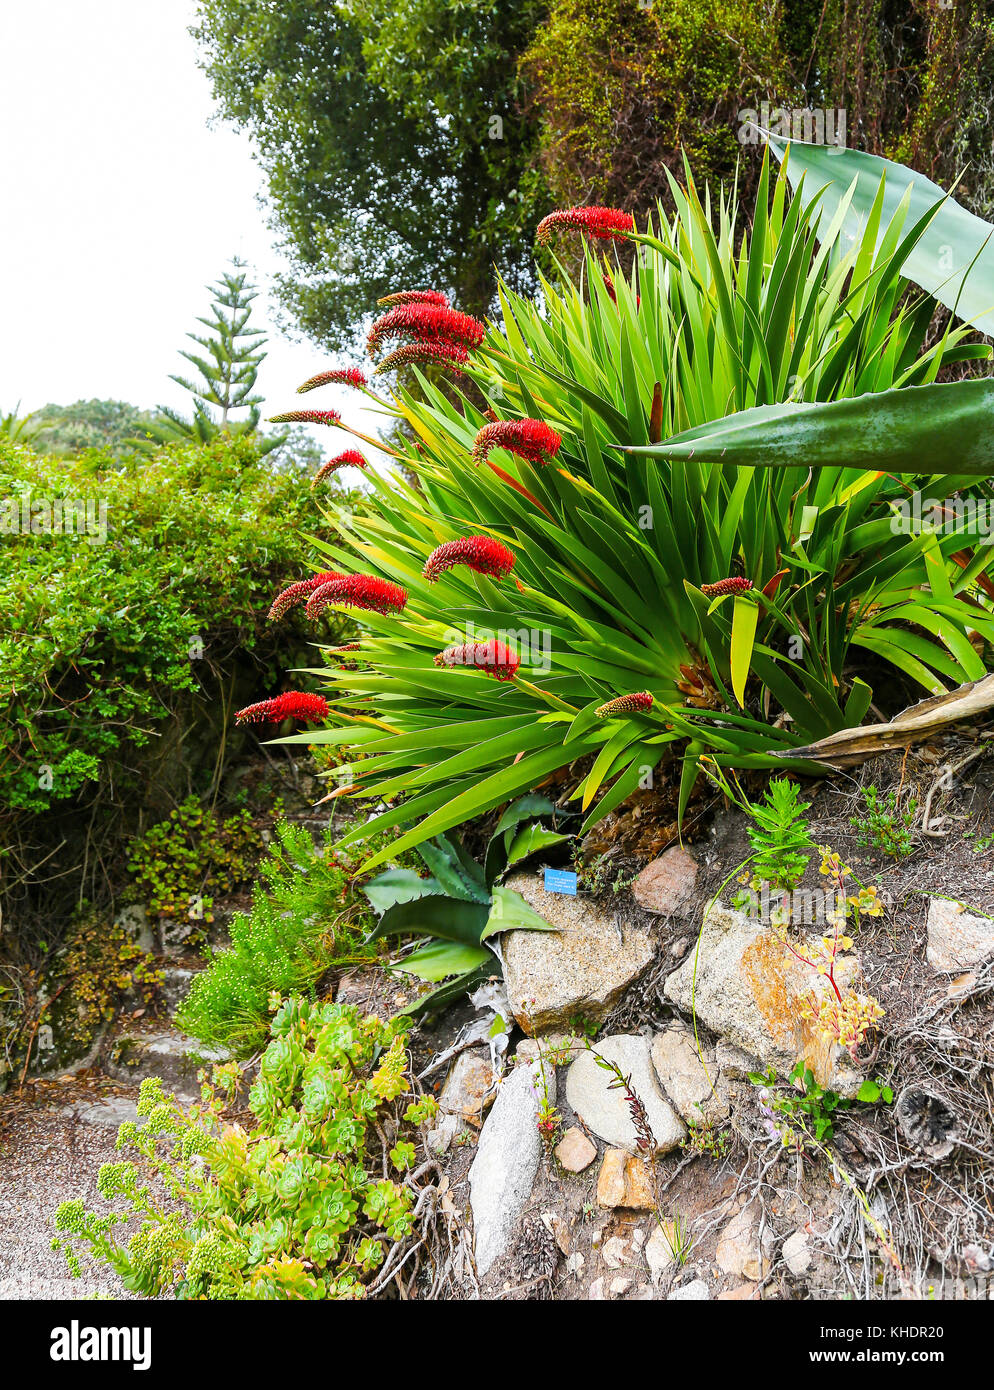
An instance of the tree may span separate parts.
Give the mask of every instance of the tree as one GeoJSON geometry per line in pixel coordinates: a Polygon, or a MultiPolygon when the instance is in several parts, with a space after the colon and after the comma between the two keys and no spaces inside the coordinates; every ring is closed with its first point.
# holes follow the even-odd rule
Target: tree
{"type": "Polygon", "coordinates": [[[110,399],[80,400],[66,406],[49,403],[37,412],[35,418],[43,424],[44,431],[33,445],[38,453],[70,455],[92,448],[102,449],[113,454],[127,453],[136,433],[146,428],[153,417],[150,412],[138,408],[127,402],[110,399]]]}
{"type": "Polygon", "coordinates": [[[195,34],[203,48],[203,62],[224,116],[250,132],[267,179],[272,218],[292,267],[276,284],[283,311],[308,335],[332,350],[354,345],[358,325],[380,296],[399,289],[432,287],[450,291],[462,309],[479,314],[491,305],[494,263],[519,289],[532,285],[531,241],[543,194],[533,155],[534,125],[521,114],[517,62],[544,8],[537,0],[357,0],[348,6],[316,6],[309,0],[200,0],[195,34]]]}
{"type": "MultiPolygon", "coordinates": [[[[194,413],[190,421],[169,407],[159,406],[159,416],[143,428],[145,448],[190,438],[206,443],[223,431],[236,436],[256,433],[260,419],[259,405],[265,398],[254,393],[259,367],[267,354],[261,350],[265,337],[262,330],[248,328],[252,304],[258,293],[248,282],[243,262],[235,257],[232,266],[210,290],[213,295],[211,315],[197,319],[208,331],[208,336],[192,332],[187,335],[203,352],[181,350],[180,354],[199,372],[199,381],[172,373],[169,378],[194,395],[194,413]],[[247,417],[237,421],[231,419],[232,411],[247,409],[247,417]],[[221,415],[217,420],[210,407],[217,407],[221,415]]],[[[286,440],[285,434],[264,440],[263,453],[278,447],[286,440]]]]}

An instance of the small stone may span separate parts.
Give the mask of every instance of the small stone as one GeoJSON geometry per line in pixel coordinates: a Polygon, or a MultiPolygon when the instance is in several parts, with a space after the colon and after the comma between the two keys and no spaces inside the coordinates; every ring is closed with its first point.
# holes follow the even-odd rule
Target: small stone
{"type": "Polygon", "coordinates": [[[752,1207],[746,1207],[732,1218],[720,1235],[717,1245],[715,1258],[718,1265],[725,1273],[758,1282],[768,1271],[768,1262],[760,1257],[758,1250],[758,1215],[752,1207]]]}
{"type": "Polygon", "coordinates": [[[646,1241],[646,1232],[640,1228],[636,1228],[631,1235],[631,1241],[633,1246],[640,1250],[646,1241]]]}
{"type": "Polygon", "coordinates": [[[664,1221],[653,1229],[645,1246],[644,1254],[648,1264],[653,1284],[658,1285],[666,1271],[676,1263],[674,1248],[676,1244],[676,1227],[673,1221],[664,1221]]]}
{"type": "Polygon", "coordinates": [[[640,1285],[631,1296],[629,1301],[652,1301],[654,1297],[653,1291],[650,1285],[640,1285]]]}
{"type": "Polygon", "coordinates": [[[578,1126],[572,1126],[567,1131],[563,1138],[555,1148],[555,1154],[562,1167],[571,1173],[579,1173],[587,1169],[597,1156],[597,1148],[578,1126]]]}
{"type": "Polygon", "coordinates": [[[745,1301],[756,1300],[759,1296],[757,1283],[747,1282],[720,1293],[717,1297],[717,1301],[745,1301]]]}
{"type": "Polygon", "coordinates": [[[669,916],[686,907],[693,897],[698,869],[694,856],[688,850],[674,845],[643,869],[632,885],[632,893],[638,903],[648,911],[669,916]]]}
{"type": "Polygon", "coordinates": [[[651,1046],[651,1059],[661,1086],[684,1120],[698,1125],[705,1119],[713,1122],[725,1119],[729,1113],[728,1100],[717,1091],[718,1069],[714,1056],[706,1053],[704,1063],[698,1053],[692,1034],[684,1028],[669,1028],[656,1035],[651,1046]]]}
{"type": "Polygon", "coordinates": [[[927,959],[930,966],[939,973],[956,974],[969,970],[994,955],[994,916],[971,914],[963,903],[947,899],[932,898],[929,905],[927,925],[927,959]]]}
{"type": "Polygon", "coordinates": [[[575,1252],[566,1258],[565,1268],[567,1273],[579,1277],[584,1267],[585,1262],[585,1258],[583,1254],[579,1252],[575,1252]]]}
{"type": "Polygon", "coordinates": [[[426,1143],[429,1150],[437,1156],[442,1156],[448,1151],[455,1136],[460,1130],[461,1126],[460,1117],[453,1115],[441,1115],[437,1126],[428,1131],[426,1137],[426,1143]]]}
{"type": "Polygon", "coordinates": [[[615,1236],[608,1239],[603,1245],[601,1251],[602,1258],[610,1269],[619,1269],[629,1258],[627,1244],[622,1238],[615,1236]]]}
{"type": "Polygon", "coordinates": [[[667,1301],[703,1301],[711,1299],[707,1283],[703,1280],[697,1279],[669,1293],[667,1301]]]}
{"type": "Polygon", "coordinates": [[[806,1234],[803,1230],[795,1230],[784,1242],[781,1253],[788,1270],[797,1277],[803,1276],[810,1267],[812,1260],[812,1254],[806,1234]]]}
{"type": "Polygon", "coordinates": [[[656,1205],[655,1184],[651,1164],[621,1149],[608,1149],[604,1157],[597,1184],[597,1201],[603,1207],[609,1209],[624,1208],[640,1210],[653,1210],[656,1205]]]}
{"type": "Polygon", "coordinates": [[[644,1106],[651,1131],[659,1153],[666,1153],[678,1145],[686,1133],[683,1123],[661,1091],[649,1057],[649,1047],[646,1039],[636,1035],[614,1035],[597,1041],[596,1052],[586,1051],[572,1063],[567,1075],[567,1098],[573,1110],[593,1132],[615,1147],[625,1147],[635,1152],[637,1136],[624,1092],[611,1084],[617,1080],[612,1073],[598,1064],[598,1056],[617,1065],[644,1106]]]}
{"type": "Polygon", "coordinates": [[[557,1064],[566,1065],[585,1050],[583,1043],[567,1034],[557,1033],[546,1033],[538,1038],[525,1038],[517,1045],[513,1059],[514,1065],[521,1065],[526,1063],[539,1064],[544,1061],[546,1066],[557,1064]]]}
{"type": "Polygon", "coordinates": [[[595,906],[584,898],[546,892],[539,875],[523,872],[510,878],[505,886],[518,894],[555,929],[551,931],[509,931],[502,937],[505,983],[511,1012],[519,1025],[529,1036],[567,1027],[577,1014],[592,1019],[602,1018],[626,989],[655,958],[655,944],[648,933],[618,921],[618,913],[595,906]]]}
{"type": "Polygon", "coordinates": [[[474,1047],[459,1054],[453,1063],[439,1097],[440,1110],[448,1114],[462,1116],[465,1120],[478,1121],[484,1108],[492,1102],[496,1089],[496,1084],[489,1052],[474,1047]]]}
{"type": "MultiPolygon", "coordinates": [[[[537,1127],[538,1105],[529,1068],[513,1070],[502,1082],[495,1103],[482,1129],[476,1154],[468,1176],[470,1186],[477,1268],[481,1278],[507,1248],[532,1189],[542,1153],[542,1141],[537,1127]]],[[[548,1080],[550,1102],[555,1103],[556,1079],[553,1074],[548,1080]]]]}
{"type": "Polygon", "coordinates": [[[618,1277],[611,1282],[610,1287],[610,1293],[612,1298],[620,1298],[627,1294],[633,1286],[634,1281],[630,1278],[622,1277],[618,1277]]]}
{"type": "Polygon", "coordinates": [[[604,1284],[604,1280],[602,1276],[591,1283],[588,1290],[588,1299],[592,1301],[601,1301],[605,1299],[604,1284]]]}

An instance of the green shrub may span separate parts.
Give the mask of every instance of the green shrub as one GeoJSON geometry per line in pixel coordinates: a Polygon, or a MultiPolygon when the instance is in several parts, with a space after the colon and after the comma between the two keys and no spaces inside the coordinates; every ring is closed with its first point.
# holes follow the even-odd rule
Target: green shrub
{"type": "MultiPolygon", "coordinates": [[[[182,1299],[307,1300],[362,1298],[370,1278],[406,1246],[414,1229],[416,1129],[436,1112],[435,1101],[413,1096],[403,1035],[394,1026],[334,1004],[314,1006],[293,999],[279,1009],[249,1104],[258,1126],[250,1132],[221,1120],[226,1095],[205,1084],[201,1101],[187,1110],[164,1092],[159,1078],[142,1082],[138,1120],[121,1126],[116,1147],[136,1153],[137,1160],[102,1165],[97,1188],[111,1208],[105,1215],[87,1210],[81,1199],[62,1203],[56,1214],[54,1247],[63,1250],[73,1276],[82,1274],[81,1252],[117,1271],[128,1290],[148,1295],[171,1293],[182,1299]],[[392,1177],[380,1176],[380,1137],[389,1135],[392,1177]],[[164,1185],[169,1201],[162,1205],[147,1180],[154,1175],[164,1185]],[[367,1153],[367,1141],[375,1125],[374,1153],[367,1153]],[[141,1222],[138,1231],[117,1232],[135,1221],[141,1222]]],[[[215,1085],[235,1084],[237,1067],[215,1070],[215,1085]]]]}
{"type": "MultiPolygon", "coordinates": [[[[348,832],[344,845],[396,824],[417,822],[397,844],[404,849],[498,806],[556,774],[572,777],[587,829],[654,776],[660,759],[686,757],[678,808],[685,809],[702,754],[728,765],[814,770],[800,750],[807,744],[864,719],[876,685],[892,703],[984,676],[994,617],[976,582],[994,555],[984,547],[961,569],[962,526],[920,535],[896,522],[898,508],[933,476],[910,473],[905,460],[939,412],[982,383],[929,384],[943,363],[990,354],[960,327],[928,346],[934,300],[910,293],[900,268],[925,227],[898,208],[886,229],[871,217],[860,233],[820,240],[808,207],[764,168],[749,235],[734,204],[674,187],[678,216],[632,238],[636,261],[630,275],[588,248],[582,284],[546,285],[543,306],[502,289],[502,315],[464,368],[488,403],[486,411],[467,393],[456,404],[425,382],[423,399],[402,391],[399,409],[419,438],[404,457],[419,486],[368,469],[376,514],[342,519],[337,541],[319,545],[322,566],[361,571],[404,588],[403,612],[364,611],[359,670],[331,666],[332,727],[297,738],[349,748],[358,797],[403,800],[348,832]],[[458,540],[471,547],[499,543],[512,553],[513,574],[497,581],[468,561],[424,573],[438,545],[458,540]],[[494,639],[512,648],[519,661],[488,673],[460,657],[494,639]],[[794,420],[822,430],[816,461],[789,449],[794,420]],[[561,435],[555,454],[531,458],[515,430],[561,435]],[[901,431],[863,424],[879,403],[902,418],[901,431]],[[880,454],[896,439],[905,452],[893,471],[880,454]],[[876,446],[853,468],[853,449],[870,438],[876,446]]],[[[975,407],[969,423],[973,453],[985,417],[975,407]]]]}
{"type": "Polygon", "coordinates": [[[362,944],[373,921],[364,899],[352,890],[350,880],[357,866],[331,848],[331,834],[327,831],[323,847],[316,847],[309,831],[282,821],[276,826],[276,839],[262,863],[250,913],[235,915],[230,928],[231,946],[212,954],[208,967],[195,978],[175,1017],[179,1027],[205,1044],[226,1047],[245,1057],[263,1046],[269,1027],[272,997],[308,991],[333,963],[374,958],[375,950],[362,944]]]}

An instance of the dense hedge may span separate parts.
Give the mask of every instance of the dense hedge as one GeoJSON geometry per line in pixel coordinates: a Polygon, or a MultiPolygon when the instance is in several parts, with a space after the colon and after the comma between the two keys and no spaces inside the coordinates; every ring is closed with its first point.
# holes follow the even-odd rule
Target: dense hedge
{"type": "Polygon", "coordinates": [[[260,460],[251,441],[221,439],[209,445],[179,445],[148,459],[123,463],[97,451],[70,460],[38,456],[26,448],[0,443],[0,708],[0,865],[8,924],[13,905],[38,906],[43,883],[66,886],[93,900],[112,867],[108,847],[187,793],[216,787],[232,745],[231,715],[238,702],[276,692],[284,669],[303,648],[302,630],[289,621],[274,630],[265,621],[268,596],[288,578],[309,572],[303,535],[318,521],[318,503],[299,477],[260,460]]]}

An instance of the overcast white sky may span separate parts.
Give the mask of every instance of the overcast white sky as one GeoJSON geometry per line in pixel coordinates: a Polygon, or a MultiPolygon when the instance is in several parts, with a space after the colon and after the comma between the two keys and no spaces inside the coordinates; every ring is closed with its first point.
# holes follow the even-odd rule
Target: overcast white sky
{"type": "MultiPolygon", "coordinates": [[[[32,410],[50,401],[65,404],[84,397],[118,398],[149,408],[161,402],[189,412],[190,398],[167,377],[185,366],[176,352],[210,302],[204,286],[215,279],[235,253],[250,263],[264,291],[279,263],[258,197],[263,181],[246,136],[223,124],[207,127],[213,106],[207,79],[196,65],[197,46],[187,32],[196,10],[192,0],[0,0],[0,51],[4,56],[0,98],[2,213],[0,217],[0,410],[32,410]]],[[[355,409],[360,398],[328,391],[305,398],[294,397],[296,385],[329,363],[325,355],[306,343],[292,343],[277,333],[261,296],[257,324],[272,334],[258,384],[266,399],[263,415],[301,405],[355,409]]]]}

